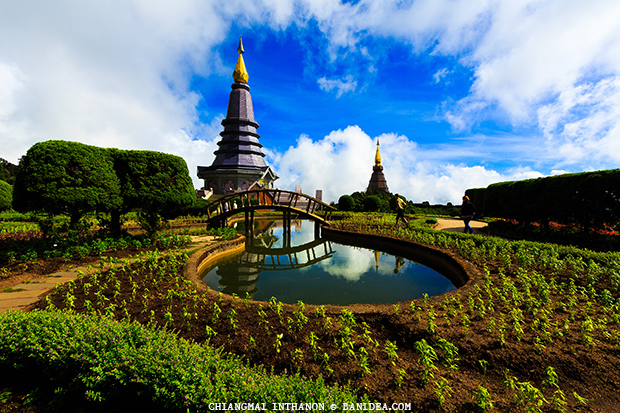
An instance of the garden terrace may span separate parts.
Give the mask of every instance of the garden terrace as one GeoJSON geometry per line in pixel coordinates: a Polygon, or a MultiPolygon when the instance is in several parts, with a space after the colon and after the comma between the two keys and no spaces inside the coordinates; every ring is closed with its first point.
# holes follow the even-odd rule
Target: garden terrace
{"type": "Polygon", "coordinates": [[[267,303],[198,290],[196,284],[182,277],[188,254],[181,251],[151,252],[134,257],[134,262],[121,261],[108,270],[96,270],[62,286],[36,305],[38,309],[54,308],[162,327],[176,332],[178,337],[243,356],[238,365],[263,365],[285,375],[294,370],[309,378],[322,377],[327,384],[349,384],[358,396],[386,403],[411,401],[413,411],[447,412],[498,411],[554,411],[615,412],[620,401],[616,386],[619,382],[620,308],[618,297],[620,285],[620,254],[616,252],[601,253],[555,245],[434,231],[412,220],[407,229],[393,227],[393,216],[373,215],[352,215],[331,225],[339,231],[416,243],[447,253],[464,264],[468,274],[477,273],[460,289],[446,295],[366,308],[305,305],[285,305],[274,298],[267,303]]]}

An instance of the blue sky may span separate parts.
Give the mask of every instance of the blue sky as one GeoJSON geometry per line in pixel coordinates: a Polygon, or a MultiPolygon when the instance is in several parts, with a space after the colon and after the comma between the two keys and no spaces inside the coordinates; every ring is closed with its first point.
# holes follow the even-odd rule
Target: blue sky
{"type": "Polygon", "coordinates": [[[292,190],[298,183],[307,194],[321,188],[327,201],[366,188],[372,169],[376,140],[380,140],[384,170],[390,189],[416,202],[458,202],[464,190],[500,181],[619,167],[620,160],[620,19],[620,3],[604,0],[361,0],[353,3],[330,0],[291,0],[165,1],[121,0],[85,2],[32,0],[0,3],[0,156],[15,163],[34,142],[61,138],[101,146],[164,151],[184,157],[197,188],[202,184],[195,175],[197,165],[211,165],[225,114],[239,36],[243,36],[246,63],[257,122],[267,159],[280,176],[276,186],[292,190]]]}

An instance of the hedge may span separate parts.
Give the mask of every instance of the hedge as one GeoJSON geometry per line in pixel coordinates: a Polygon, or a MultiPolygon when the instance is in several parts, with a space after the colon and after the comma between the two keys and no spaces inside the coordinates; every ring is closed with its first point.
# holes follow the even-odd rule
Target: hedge
{"type": "Polygon", "coordinates": [[[497,183],[490,185],[485,189],[467,189],[466,194],[472,198],[474,203],[485,215],[527,222],[546,222],[553,221],[563,223],[576,223],[585,228],[600,228],[607,224],[614,224],[620,221],[620,169],[567,174],[542,178],[497,183]]]}

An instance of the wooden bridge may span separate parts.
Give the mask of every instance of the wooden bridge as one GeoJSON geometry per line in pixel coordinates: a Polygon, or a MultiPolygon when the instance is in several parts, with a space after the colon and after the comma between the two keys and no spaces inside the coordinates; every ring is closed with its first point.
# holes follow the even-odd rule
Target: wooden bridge
{"type": "Polygon", "coordinates": [[[278,189],[264,189],[239,192],[227,195],[215,201],[215,207],[208,210],[208,222],[219,223],[222,227],[227,219],[234,215],[245,213],[246,222],[253,222],[255,211],[282,211],[284,215],[284,222],[289,222],[293,214],[309,219],[321,224],[329,222],[331,215],[335,208],[311,196],[302,193],[278,189]],[[321,215],[316,213],[322,211],[321,215]]]}

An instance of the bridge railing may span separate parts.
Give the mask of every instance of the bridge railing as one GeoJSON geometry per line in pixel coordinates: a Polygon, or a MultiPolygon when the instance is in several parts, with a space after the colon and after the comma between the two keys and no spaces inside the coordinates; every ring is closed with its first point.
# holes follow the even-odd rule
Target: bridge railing
{"type": "Polygon", "coordinates": [[[213,211],[208,209],[208,218],[211,219],[221,215],[232,215],[237,212],[241,212],[251,210],[273,207],[285,207],[329,222],[332,212],[337,209],[309,195],[297,192],[279,189],[263,189],[261,190],[252,190],[234,193],[225,196],[216,201],[217,205],[213,211]],[[325,211],[325,217],[322,218],[315,214],[318,211],[325,211]],[[241,201],[241,205],[236,204],[237,199],[241,201]]]}
{"type": "Polygon", "coordinates": [[[262,269],[279,271],[280,270],[298,269],[309,266],[333,256],[335,252],[332,247],[332,243],[323,239],[323,241],[310,243],[304,246],[300,246],[298,250],[290,249],[284,252],[278,250],[287,250],[285,249],[276,249],[272,250],[266,249],[259,251],[252,250],[246,251],[246,255],[241,260],[246,259],[248,263],[254,263],[259,262],[262,269]]]}

